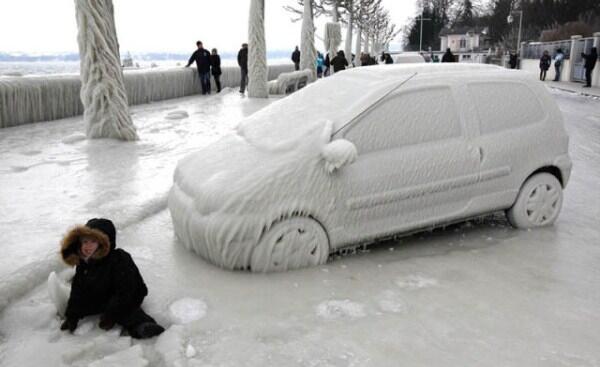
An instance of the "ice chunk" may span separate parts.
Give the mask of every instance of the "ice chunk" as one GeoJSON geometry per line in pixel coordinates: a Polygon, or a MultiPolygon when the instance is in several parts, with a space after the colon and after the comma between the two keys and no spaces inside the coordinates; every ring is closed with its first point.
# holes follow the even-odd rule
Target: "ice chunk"
{"type": "Polygon", "coordinates": [[[179,110],[168,113],[165,117],[167,119],[172,120],[176,120],[183,119],[189,117],[189,115],[187,111],[182,110],[179,110]]]}
{"type": "Polygon", "coordinates": [[[55,272],[51,272],[48,278],[47,287],[48,285],[48,293],[51,300],[53,304],[54,304],[59,315],[64,316],[66,310],[67,304],[70,294],[71,286],[62,279],[55,272]]]}
{"type": "Polygon", "coordinates": [[[65,144],[73,144],[75,143],[86,139],[86,135],[82,133],[76,133],[69,135],[62,139],[62,143],[65,144]]]}
{"type": "Polygon", "coordinates": [[[347,300],[330,300],[320,303],[316,308],[317,315],[322,318],[331,320],[335,319],[352,318],[359,318],[367,316],[364,307],[364,305],[345,299],[347,300]]]}
{"type": "Polygon", "coordinates": [[[186,350],[185,354],[187,358],[193,358],[196,354],[197,353],[195,348],[190,344],[188,344],[186,348],[186,350]]]}
{"type": "Polygon", "coordinates": [[[169,307],[169,314],[171,319],[173,323],[180,324],[186,324],[198,320],[202,318],[206,315],[207,309],[206,303],[201,300],[192,298],[182,298],[172,303],[169,307]]]}
{"type": "Polygon", "coordinates": [[[419,275],[409,275],[409,276],[401,278],[396,279],[395,284],[399,287],[405,289],[412,290],[431,287],[438,285],[438,281],[434,278],[430,278],[419,275]]]}

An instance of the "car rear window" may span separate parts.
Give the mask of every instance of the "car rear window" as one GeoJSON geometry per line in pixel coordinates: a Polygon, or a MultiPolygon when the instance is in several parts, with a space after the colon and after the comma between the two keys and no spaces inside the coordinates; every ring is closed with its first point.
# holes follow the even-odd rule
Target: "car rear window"
{"type": "Polygon", "coordinates": [[[350,127],[344,137],[354,143],[360,153],[389,149],[461,136],[460,120],[450,88],[446,87],[436,87],[431,88],[409,91],[394,95],[380,105],[375,107],[356,123],[350,127]]]}
{"type": "Polygon", "coordinates": [[[539,101],[533,92],[524,84],[512,82],[486,82],[484,83],[470,83],[468,86],[469,93],[476,106],[479,117],[481,134],[489,134],[504,130],[523,126],[541,121],[545,115],[544,111],[539,101]]]}

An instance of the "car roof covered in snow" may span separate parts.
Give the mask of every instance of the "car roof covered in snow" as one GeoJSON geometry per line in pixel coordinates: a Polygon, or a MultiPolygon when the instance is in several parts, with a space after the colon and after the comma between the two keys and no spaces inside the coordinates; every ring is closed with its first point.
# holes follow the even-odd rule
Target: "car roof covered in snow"
{"type": "Polygon", "coordinates": [[[430,76],[442,81],[446,78],[465,77],[482,74],[512,74],[509,70],[494,65],[461,63],[424,63],[420,64],[394,64],[352,68],[310,84],[306,87],[268,106],[243,120],[238,128],[238,133],[250,141],[261,142],[261,145],[272,143],[279,144],[306,136],[307,129],[314,130],[316,125],[324,127],[330,122],[335,132],[370,106],[406,81],[412,78],[417,79],[430,76]]]}

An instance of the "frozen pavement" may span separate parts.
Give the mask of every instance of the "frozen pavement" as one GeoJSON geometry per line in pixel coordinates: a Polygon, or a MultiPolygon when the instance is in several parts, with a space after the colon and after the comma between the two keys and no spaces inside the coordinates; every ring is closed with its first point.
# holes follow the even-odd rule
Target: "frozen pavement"
{"type": "Polygon", "coordinates": [[[163,202],[177,158],[219,137],[240,119],[270,101],[249,101],[232,92],[206,98],[194,97],[133,108],[142,141],[135,143],[81,140],[77,132],[83,130],[80,118],[0,130],[0,240],[5,255],[0,260],[0,284],[19,283],[13,273],[21,268],[21,277],[37,271],[24,265],[57,251],[59,238],[68,226],[96,215],[112,217],[119,227],[118,245],[132,253],[151,291],[144,308],[168,329],[159,339],[139,342],[120,336],[118,331],[100,332],[94,319],[81,322],[75,336],[58,331],[59,322],[43,284],[5,308],[0,317],[0,366],[104,366],[108,365],[155,366],[600,366],[600,227],[600,101],[563,92],[554,92],[566,120],[574,166],[561,215],[554,227],[531,231],[512,230],[501,216],[462,224],[370,247],[368,252],[340,258],[318,268],[268,275],[223,271],[175,244],[171,220],[163,202]]]}

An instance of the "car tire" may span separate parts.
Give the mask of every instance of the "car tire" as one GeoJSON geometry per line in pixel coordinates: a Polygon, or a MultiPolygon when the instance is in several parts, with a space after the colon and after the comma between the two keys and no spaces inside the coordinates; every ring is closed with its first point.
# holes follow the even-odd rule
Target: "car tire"
{"type": "Polygon", "coordinates": [[[265,232],[252,252],[250,268],[254,272],[269,272],[282,271],[302,268],[324,264],[328,260],[329,250],[329,240],[326,232],[320,223],[309,217],[293,217],[284,219],[276,223],[265,232]]]}
{"type": "Polygon", "coordinates": [[[547,226],[553,224],[559,215],[563,201],[562,186],[557,178],[551,174],[547,173],[539,173],[530,177],[523,185],[514,204],[506,213],[508,221],[515,227],[523,229],[547,226]]]}

